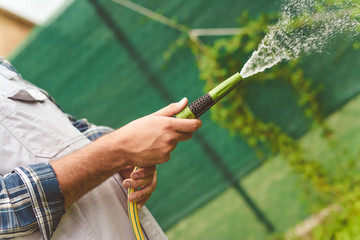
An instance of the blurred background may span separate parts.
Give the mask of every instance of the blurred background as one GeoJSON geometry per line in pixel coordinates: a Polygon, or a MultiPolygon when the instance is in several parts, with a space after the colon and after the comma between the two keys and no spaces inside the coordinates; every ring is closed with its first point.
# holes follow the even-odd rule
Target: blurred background
{"type": "MultiPolygon", "coordinates": [[[[173,154],[171,162],[158,166],[158,186],[147,206],[171,239],[356,239],[360,234],[360,200],[359,181],[360,133],[359,84],[360,44],[353,38],[345,35],[335,39],[326,52],[278,64],[273,68],[249,78],[242,86],[202,117],[203,127],[191,141],[180,144],[173,154]]],[[[86,118],[93,123],[118,128],[130,121],[154,111],[185,96],[193,101],[224,79],[240,70],[279,15],[281,1],[251,0],[196,1],[134,0],[60,0],[56,1],[36,0],[0,0],[0,55],[10,60],[26,79],[45,89],[55,97],[64,110],[78,118],[86,118]]]]}

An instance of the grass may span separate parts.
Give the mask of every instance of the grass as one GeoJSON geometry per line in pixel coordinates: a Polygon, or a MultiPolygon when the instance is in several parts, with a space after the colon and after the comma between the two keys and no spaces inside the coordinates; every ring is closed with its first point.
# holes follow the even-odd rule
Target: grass
{"type": "MultiPolygon", "coordinates": [[[[275,227],[278,234],[282,234],[309,216],[316,206],[317,194],[295,175],[281,157],[276,157],[266,162],[263,166],[242,180],[241,184],[275,227]],[[310,189],[310,194],[305,194],[304,189],[310,189]]],[[[260,223],[238,194],[230,188],[183,220],[166,232],[170,240],[191,239],[224,240],[231,239],[262,240],[270,236],[265,230],[264,226],[260,223]]],[[[329,117],[326,121],[333,133],[330,138],[325,140],[321,135],[320,129],[315,128],[300,139],[300,143],[308,156],[322,163],[332,175],[340,178],[345,174],[358,174],[360,167],[356,160],[360,158],[360,107],[360,96],[351,101],[341,109],[329,117]]]]}

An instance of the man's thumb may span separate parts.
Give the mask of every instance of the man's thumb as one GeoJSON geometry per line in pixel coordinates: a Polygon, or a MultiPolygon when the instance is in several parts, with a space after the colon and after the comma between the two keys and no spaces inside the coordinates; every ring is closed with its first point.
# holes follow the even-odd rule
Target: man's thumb
{"type": "Polygon", "coordinates": [[[161,109],[156,112],[155,112],[151,115],[162,116],[166,116],[171,117],[178,113],[187,106],[188,100],[187,98],[183,98],[182,100],[176,103],[172,103],[165,107],[161,109]]]}

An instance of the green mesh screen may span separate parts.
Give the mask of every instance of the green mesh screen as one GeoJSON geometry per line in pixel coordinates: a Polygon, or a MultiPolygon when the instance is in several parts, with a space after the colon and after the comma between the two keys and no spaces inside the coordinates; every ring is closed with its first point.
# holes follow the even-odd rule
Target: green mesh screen
{"type": "MultiPolygon", "coordinates": [[[[203,94],[203,82],[199,81],[195,59],[189,49],[180,49],[169,62],[164,62],[163,53],[181,35],[178,31],[149,19],[113,2],[105,0],[75,1],[55,20],[49,24],[34,31],[26,44],[11,60],[25,78],[50,92],[58,101],[65,111],[79,118],[87,118],[92,122],[117,128],[130,121],[154,111],[186,95],[192,101],[203,94]]],[[[180,144],[173,154],[171,162],[158,166],[158,186],[148,205],[151,211],[162,227],[167,228],[230,186],[240,188],[235,182],[262,164],[242,137],[233,136],[210,120],[208,113],[202,117],[203,126],[193,140],[180,144]]],[[[193,28],[219,28],[239,27],[236,20],[243,10],[247,10],[253,16],[263,12],[277,11],[280,7],[272,1],[263,0],[253,1],[224,0],[219,1],[198,0],[194,1],[136,0],[135,2],[165,15],[193,28]]],[[[326,115],[336,110],[359,92],[360,88],[358,81],[360,54],[344,47],[342,61],[338,61],[338,53],[312,57],[303,63],[307,75],[325,86],[320,95],[321,111],[326,115]]],[[[295,92],[284,83],[274,81],[262,84],[256,84],[249,86],[247,99],[258,117],[266,121],[272,121],[280,125],[293,136],[299,136],[305,132],[309,124],[300,108],[296,103],[295,92]]]]}

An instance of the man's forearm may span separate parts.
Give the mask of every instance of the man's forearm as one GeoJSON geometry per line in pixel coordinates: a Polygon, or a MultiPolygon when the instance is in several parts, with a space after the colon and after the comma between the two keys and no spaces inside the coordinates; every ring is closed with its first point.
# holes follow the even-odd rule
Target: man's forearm
{"type": "Polygon", "coordinates": [[[115,157],[113,152],[109,146],[112,143],[107,143],[106,137],[102,137],[96,141],[77,151],[67,156],[50,163],[53,168],[65,199],[65,208],[77,200],[86,193],[97,186],[111,176],[122,169],[126,168],[128,162],[123,158],[115,157]]]}

